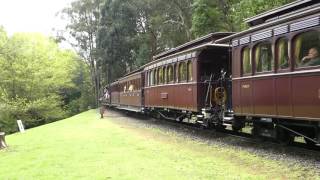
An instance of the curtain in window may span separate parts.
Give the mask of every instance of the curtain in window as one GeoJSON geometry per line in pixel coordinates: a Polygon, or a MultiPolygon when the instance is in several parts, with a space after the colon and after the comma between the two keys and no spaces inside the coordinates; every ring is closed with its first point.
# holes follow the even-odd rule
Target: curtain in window
{"type": "Polygon", "coordinates": [[[245,47],[242,52],[242,62],[243,72],[244,74],[248,74],[251,73],[252,69],[252,65],[250,55],[250,49],[247,47],[245,47]]]}
{"type": "Polygon", "coordinates": [[[168,82],[172,82],[174,78],[173,77],[173,66],[171,65],[170,64],[167,68],[167,72],[168,76],[167,74],[168,80],[168,82]]]}
{"type": "Polygon", "coordinates": [[[157,70],[156,68],[153,72],[153,85],[156,85],[157,83],[157,70]]]}
{"type": "Polygon", "coordinates": [[[288,43],[286,39],[282,38],[283,39],[278,40],[277,47],[277,57],[279,65],[280,70],[281,69],[285,69],[289,67],[288,56],[288,43]]]}
{"type": "Polygon", "coordinates": [[[186,67],[186,63],[185,62],[181,62],[179,65],[179,81],[185,81],[186,79],[186,73],[187,75],[186,69],[187,71],[186,67]]]}
{"type": "Polygon", "coordinates": [[[263,42],[257,45],[256,44],[255,51],[255,58],[256,72],[266,72],[271,71],[274,64],[274,62],[272,52],[272,47],[270,42],[263,42]]]}
{"type": "Polygon", "coordinates": [[[262,64],[260,54],[260,45],[258,45],[255,49],[255,60],[256,68],[256,72],[261,72],[262,70],[262,64]]]}
{"type": "Polygon", "coordinates": [[[158,84],[162,84],[163,82],[163,68],[160,67],[158,70],[158,75],[159,77],[158,82],[159,80],[158,84]]]}
{"type": "Polygon", "coordinates": [[[300,54],[302,43],[302,38],[303,37],[299,36],[295,39],[294,48],[294,54],[296,65],[296,67],[299,63],[300,65],[301,59],[301,52],[300,54]]]}

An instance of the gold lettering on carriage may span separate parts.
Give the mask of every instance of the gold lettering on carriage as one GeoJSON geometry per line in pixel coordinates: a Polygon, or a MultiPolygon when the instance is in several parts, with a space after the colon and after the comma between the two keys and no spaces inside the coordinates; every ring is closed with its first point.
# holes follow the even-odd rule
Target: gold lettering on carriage
{"type": "Polygon", "coordinates": [[[250,88],[250,85],[248,84],[244,84],[241,86],[243,89],[247,89],[250,88]]]}

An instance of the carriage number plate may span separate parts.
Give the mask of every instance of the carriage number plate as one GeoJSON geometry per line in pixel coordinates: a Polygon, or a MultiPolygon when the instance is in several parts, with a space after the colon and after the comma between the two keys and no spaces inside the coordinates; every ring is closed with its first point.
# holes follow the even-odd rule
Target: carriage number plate
{"type": "Polygon", "coordinates": [[[249,84],[245,84],[241,86],[243,89],[247,89],[251,87],[250,86],[249,84]]]}

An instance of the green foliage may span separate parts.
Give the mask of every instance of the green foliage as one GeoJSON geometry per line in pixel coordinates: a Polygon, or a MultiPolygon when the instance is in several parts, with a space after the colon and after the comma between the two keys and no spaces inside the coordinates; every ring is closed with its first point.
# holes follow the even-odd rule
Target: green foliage
{"type": "Polygon", "coordinates": [[[60,100],[56,97],[50,97],[39,99],[33,101],[29,101],[25,98],[5,99],[5,97],[2,97],[0,115],[0,124],[5,132],[10,133],[17,131],[16,120],[20,119],[23,120],[24,124],[26,128],[30,128],[45,124],[66,117],[66,113],[60,108],[60,100]]]}
{"type": "Polygon", "coordinates": [[[101,16],[97,38],[98,56],[100,57],[99,64],[102,68],[104,83],[110,82],[124,74],[152,60],[152,56],[158,54],[166,49],[171,48],[186,42],[192,39],[191,28],[192,4],[193,0],[166,0],[162,1],[156,0],[138,0],[134,1],[126,0],[106,0],[101,8],[101,16]]]}
{"type": "Polygon", "coordinates": [[[70,7],[66,7],[61,11],[62,16],[66,16],[70,22],[67,26],[68,32],[76,43],[73,44],[78,53],[83,59],[89,67],[91,80],[93,91],[95,98],[95,105],[98,104],[100,84],[99,80],[100,72],[100,68],[101,67],[97,66],[99,57],[98,56],[98,51],[96,45],[96,39],[100,16],[100,6],[103,0],[78,0],[72,2],[70,7]]]}
{"type": "Polygon", "coordinates": [[[246,19],[266,11],[283,5],[295,1],[293,0],[267,0],[269,1],[261,0],[240,0],[239,2],[235,3],[231,6],[230,13],[230,18],[233,19],[234,24],[238,25],[237,31],[244,30],[248,28],[247,24],[243,21],[246,19]]]}
{"type": "Polygon", "coordinates": [[[95,91],[100,88],[100,84],[106,84],[111,82],[126,73],[141,66],[142,65],[151,61],[153,56],[159,53],[194,39],[212,32],[228,31],[235,32],[248,28],[243,20],[257,14],[285,4],[294,0],[272,0],[268,1],[262,0],[134,0],[77,0],[72,3],[71,7],[65,8],[62,12],[69,17],[70,21],[68,26],[71,36],[76,39],[79,50],[79,54],[86,59],[90,67],[91,81],[95,88],[95,91]]]}
{"type": "Polygon", "coordinates": [[[193,7],[194,12],[193,10],[192,23],[193,21],[192,28],[192,32],[198,37],[205,35],[211,32],[220,31],[218,30],[222,29],[221,24],[221,19],[220,17],[221,13],[215,1],[209,0],[198,0],[194,2],[193,7]]]}
{"type": "Polygon", "coordinates": [[[195,0],[193,5],[192,26],[192,33],[197,37],[205,35],[211,32],[226,31],[232,31],[232,32],[244,30],[248,28],[247,24],[243,21],[246,19],[266,11],[293,1],[294,0],[272,0],[268,1],[260,0],[195,0]]]}
{"type": "Polygon", "coordinates": [[[84,106],[92,105],[90,92],[86,89],[90,89],[89,76],[87,67],[72,51],[60,49],[54,40],[43,36],[39,34],[27,33],[18,33],[8,38],[3,29],[0,29],[0,121],[0,125],[5,132],[10,133],[17,131],[16,122],[17,118],[23,120],[27,128],[33,127],[54,121],[79,112],[85,110],[84,106]],[[71,108],[70,102],[82,99],[80,106],[83,108],[71,108]]]}
{"type": "MultiPolygon", "coordinates": [[[[82,98],[81,92],[92,90],[97,101],[102,86],[111,82],[128,72],[140,67],[145,64],[151,61],[153,56],[159,53],[194,39],[212,32],[227,31],[235,32],[248,28],[243,20],[257,14],[293,1],[294,0],[272,0],[268,1],[262,0],[133,0],[76,0],[71,3],[71,6],[62,10],[62,14],[67,16],[69,23],[67,27],[70,34],[77,42],[75,45],[79,55],[84,59],[89,68],[89,74],[90,78],[84,83],[79,86],[89,86],[91,82],[93,89],[83,88],[80,90],[75,87],[66,87],[60,90],[59,94],[64,94],[63,99],[64,104],[67,104],[71,114],[79,110],[85,109],[85,106],[79,105],[75,102],[85,99],[88,103],[90,98],[82,98]]],[[[75,76],[82,76],[78,74],[75,76]]]]}
{"type": "Polygon", "coordinates": [[[98,45],[101,51],[101,55],[103,56],[101,64],[106,64],[105,70],[107,70],[107,76],[109,75],[110,80],[120,76],[126,72],[126,68],[132,66],[133,62],[132,53],[133,55],[133,49],[135,49],[135,37],[137,33],[136,26],[136,14],[134,6],[131,1],[127,0],[119,0],[115,1],[106,1],[102,8],[102,20],[100,24],[100,28],[97,41],[98,41],[98,45]]]}

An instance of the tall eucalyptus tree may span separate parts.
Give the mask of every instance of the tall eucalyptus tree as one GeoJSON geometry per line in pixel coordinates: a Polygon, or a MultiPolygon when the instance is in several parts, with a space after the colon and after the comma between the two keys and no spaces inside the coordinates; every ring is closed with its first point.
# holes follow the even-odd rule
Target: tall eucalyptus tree
{"type": "Polygon", "coordinates": [[[99,73],[100,73],[99,67],[97,63],[98,59],[96,44],[97,32],[99,23],[100,15],[100,6],[103,0],[79,0],[72,2],[70,7],[64,8],[61,13],[67,17],[70,23],[67,25],[68,33],[73,37],[76,42],[71,44],[75,47],[79,54],[85,61],[90,68],[91,77],[95,96],[96,101],[96,105],[98,105],[99,94],[100,86],[100,77],[99,73]]]}

